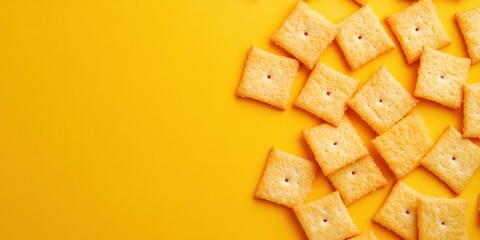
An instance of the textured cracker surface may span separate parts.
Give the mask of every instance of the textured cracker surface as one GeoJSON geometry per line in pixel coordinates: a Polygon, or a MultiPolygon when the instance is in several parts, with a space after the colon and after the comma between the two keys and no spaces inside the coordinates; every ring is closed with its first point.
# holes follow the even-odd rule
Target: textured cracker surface
{"type": "Polygon", "coordinates": [[[338,32],[338,28],[336,24],[332,23],[301,0],[300,0],[294,10],[277,31],[272,35],[271,40],[276,44],[280,46],[297,58],[309,68],[312,69],[317,62],[320,56],[334,39],[338,32]]]}
{"type": "Polygon", "coordinates": [[[456,109],[461,106],[463,95],[463,86],[467,81],[471,60],[468,58],[457,57],[431,48],[426,47],[423,51],[420,62],[420,66],[418,72],[418,76],[414,94],[415,96],[437,102],[445,106],[456,109]]]}
{"type": "Polygon", "coordinates": [[[468,239],[467,224],[467,200],[458,198],[454,199],[425,197],[419,200],[418,205],[418,225],[419,239],[437,240],[450,239],[468,239]]]}
{"type": "Polygon", "coordinates": [[[338,192],[333,192],[326,196],[308,203],[294,207],[294,211],[307,235],[310,240],[323,240],[327,239],[332,240],[340,240],[357,235],[360,232],[353,222],[346,207],[343,203],[338,192]]]}
{"type": "Polygon", "coordinates": [[[457,13],[455,16],[465,41],[469,55],[473,63],[477,63],[480,59],[480,25],[478,24],[480,21],[480,7],[478,7],[473,9],[457,13]]]}
{"type": "Polygon", "coordinates": [[[424,0],[415,2],[410,6],[402,10],[387,17],[386,20],[388,22],[401,45],[404,53],[409,64],[416,62],[419,58],[424,47],[430,47],[435,49],[439,49],[446,46],[451,43],[451,39],[446,32],[438,16],[434,3],[430,0],[424,0]]]}
{"type": "Polygon", "coordinates": [[[386,32],[382,25],[370,6],[366,5],[343,20],[339,24],[340,30],[336,39],[345,56],[348,63],[353,70],[357,69],[368,62],[389,51],[395,47],[395,44],[386,32]]]}
{"type": "Polygon", "coordinates": [[[338,71],[323,63],[318,63],[313,70],[301,92],[295,101],[295,105],[336,126],[339,124],[344,114],[347,107],[347,102],[354,94],[360,82],[338,71]]]}
{"type": "Polygon", "coordinates": [[[417,239],[417,200],[422,197],[421,194],[416,191],[399,179],[392,189],[384,204],[374,217],[373,220],[396,233],[403,238],[409,240],[417,239]]]}
{"type": "Polygon", "coordinates": [[[289,58],[273,54],[260,49],[256,47],[252,47],[248,55],[245,66],[242,78],[236,93],[238,96],[252,98],[267,103],[280,109],[285,109],[290,98],[291,90],[294,80],[298,73],[299,63],[296,59],[289,58]]]}
{"type": "Polygon", "coordinates": [[[325,175],[327,175],[343,167],[368,154],[368,150],[354,128],[347,116],[344,116],[338,127],[332,126],[331,124],[325,123],[313,128],[307,129],[302,131],[303,135],[314,154],[316,159],[325,175]]]}
{"type": "Polygon", "coordinates": [[[310,191],[316,173],[317,165],[313,162],[285,152],[275,148],[272,148],[270,152],[266,166],[262,177],[255,193],[255,197],[265,199],[285,206],[292,207],[301,204],[305,202],[310,191]]]}
{"type": "Polygon", "coordinates": [[[373,231],[373,230],[370,229],[355,237],[350,239],[351,240],[377,240],[377,238],[373,231]]]}
{"type": "Polygon", "coordinates": [[[480,148],[473,143],[468,139],[464,139],[461,134],[453,127],[451,126],[446,129],[437,142],[427,155],[421,160],[421,164],[433,173],[449,186],[455,193],[460,194],[467,184],[471,177],[480,165],[480,148]]]}
{"type": "Polygon", "coordinates": [[[463,133],[464,137],[473,138],[480,138],[480,83],[474,84],[464,84],[464,100],[463,114],[464,112],[463,121],[463,133]]]}
{"type": "Polygon", "coordinates": [[[340,169],[327,176],[340,194],[346,205],[348,205],[354,201],[374,191],[378,188],[382,187],[388,184],[387,180],[386,180],[370,155],[368,155],[340,169]]]}
{"type": "Polygon", "coordinates": [[[416,105],[417,101],[390,73],[385,66],[381,66],[375,73],[348,102],[348,105],[356,112],[360,115],[362,119],[368,123],[377,133],[382,133],[399,121],[416,105]]]}
{"type": "Polygon", "coordinates": [[[391,169],[397,178],[401,178],[419,166],[422,158],[430,149],[434,144],[430,137],[428,130],[420,114],[416,112],[412,112],[412,113],[385,132],[374,139],[372,143],[391,169]]]}

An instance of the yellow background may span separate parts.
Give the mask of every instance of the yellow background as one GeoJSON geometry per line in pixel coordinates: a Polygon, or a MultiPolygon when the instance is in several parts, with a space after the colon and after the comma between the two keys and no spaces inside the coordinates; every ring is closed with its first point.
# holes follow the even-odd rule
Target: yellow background
{"type": "MultiPolygon", "coordinates": [[[[303,129],[312,127],[323,122],[290,104],[285,112],[261,103],[235,97],[234,93],[240,79],[248,49],[253,45],[278,54],[289,56],[286,52],[270,43],[269,38],[294,7],[296,0],[212,0],[208,1],[106,0],[35,1],[29,0],[8,1],[2,0],[0,8],[0,239],[307,239],[291,210],[253,197],[253,193],[261,176],[269,149],[273,146],[313,160],[313,155],[299,133],[303,129]]],[[[349,109],[348,113],[390,184],[349,206],[349,211],[361,231],[372,228],[380,239],[399,239],[394,234],[371,221],[392,187],[393,175],[370,143],[375,133],[349,109]]],[[[354,72],[350,71],[337,44],[331,44],[320,60],[364,82],[381,64],[385,64],[395,77],[412,93],[419,63],[407,65],[397,41],[397,48],[354,72]]],[[[437,0],[436,4],[442,21],[454,43],[442,50],[460,56],[467,56],[465,44],[453,17],[454,13],[480,5],[477,1],[437,0]]],[[[461,129],[461,110],[454,111],[422,100],[415,109],[425,118],[434,141],[449,124],[461,129]]],[[[455,197],[453,193],[431,173],[420,167],[404,179],[409,185],[423,193],[446,197],[455,197]]],[[[480,218],[477,209],[477,197],[480,187],[480,172],[476,172],[461,197],[469,200],[468,211],[469,233],[471,239],[480,239],[480,218]]],[[[332,21],[338,21],[360,8],[351,0],[310,0],[308,4],[332,21]]],[[[395,39],[390,29],[383,21],[384,17],[409,5],[412,1],[394,0],[370,0],[372,6],[390,35],[395,39]]],[[[320,172],[308,200],[316,199],[333,191],[333,187],[320,172]]],[[[303,65],[292,89],[292,100],[297,96],[309,72],[303,65]]],[[[480,77],[480,64],[472,66],[468,82],[477,82],[480,77]]]]}

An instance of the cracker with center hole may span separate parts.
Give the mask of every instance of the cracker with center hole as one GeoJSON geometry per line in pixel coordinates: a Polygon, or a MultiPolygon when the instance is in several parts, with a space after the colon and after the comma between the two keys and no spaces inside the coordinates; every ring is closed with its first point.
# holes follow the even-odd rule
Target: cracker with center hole
{"type": "Polygon", "coordinates": [[[311,149],[325,176],[341,168],[368,154],[368,150],[354,128],[347,116],[344,116],[338,127],[325,123],[313,128],[308,129],[301,131],[311,149]]]}
{"type": "Polygon", "coordinates": [[[418,231],[419,239],[437,240],[450,239],[468,239],[467,220],[467,200],[458,198],[454,199],[440,198],[428,197],[424,197],[418,200],[418,231]]]}
{"type": "Polygon", "coordinates": [[[323,63],[319,62],[314,68],[301,92],[295,101],[295,105],[325,120],[333,125],[338,126],[344,114],[347,107],[347,102],[354,94],[359,84],[359,81],[348,76],[323,63]]]}
{"type": "Polygon", "coordinates": [[[460,194],[467,184],[474,173],[480,166],[480,148],[468,139],[462,138],[462,134],[457,131],[454,127],[450,126],[444,132],[427,155],[421,160],[421,164],[433,173],[449,186],[455,193],[460,194]]]}
{"type": "Polygon", "coordinates": [[[480,82],[475,84],[465,84],[463,89],[464,93],[464,99],[463,114],[464,112],[463,121],[463,136],[470,138],[480,138],[480,82]]]}
{"type": "Polygon", "coordinates": [[[365,121],[378,133],[382,133],[394,125],[399,121],[416,105],[417,101],[391,74],[386,68],[385,66],[381,66],[376,72],[360,89],[348,102],[348,104],[353,110],[359,114],[361,118],[365,121]]]}
{"type": "Polygon", "coordinates": [[[439,49],[448,45],[452,42],[441,22],[438,16],[434,3],[430,0],[422,0],[414,3],[410,6],[402,10],[387,17],[386,20],[388,22],[401,45],[404,53],[409,64],[416,62],[419,59],[424,47],[430,47],[435,49],[439,49]]]}
{"type": "Polygon", "coordinates": [[[348,205],[354,201],[374,191],[378,188],[382,187],[388,184],[387,180],[385,178],[371,156],[368,155],[338,170],[327,176],[340,194],[345,204],[348,205]]]}
{"type": "Polygon", "coordinates": [[[359,231],[350,216],[346,207],[342,201],[338,192],[333,192],[326,196],[308,203],[294,207],[293,209],[303,228],[306,234],[310,240],[323,240],[327,239],[332,240],[342,240],[359,234],[359,231]]]}
{"type": "Polygon", "coordinates": [[[376,214],[373,219],[373,220],[394,232],[403,238],[409,240],[417,239],[417,200],[423,196],[403,182],[400,179],[394,186],[382,207],[376,214]]]}
{"type": "Polygon", "coordinates": [[[471,61],[469,58],[464,58],[458,57],[427,47],[423,51],[420,61],[420,66],[418,70],[418,76],[414,93],[414,96],[437,102],[445,106],[456,109],[461,106],[463,94],[462,89],[467,80],[471,61]]]}
{"type": "Polygon", "coordinates": [[[422,158],[430,149],[434,145],[427,128],[422,118],[419,113],[413,112],[395,125],[382,134],[377,137],[371,142],[391,169],[397,178],[401,178],[409,173],[419,166],[422,158]]]}
{"type": "Polygon", "coordinates": [[[464,38],[467,48],[468,52],[473,64],[480,61],[480,25],[478,24],[480,21],[480,7],[472,9],[457,13],[456,13],[455,17],[458,23],[460,29],[464,38]]]}
{"type": "Polygon", "coordinates": [[[377,240],[377,238],[373,231],[373,230],[369,229],[371,230],[368,230],[357,236],[352,238],[349,239],[351,240],[377,240]]]}
{"type": "Polygon", "coordinates": [[[296,206],[305,202],[310,191],[315,177],[317,166],[314,162],[294,155],[280,150],[276,148],[272,148],[269,154],[268,160],[262,177],[255,193],[255,197],[263,199],[290,207],[296,206]]]}
{"type": "Polygon", "coordinates": [[[237,90],[236,94],[241,97],[247,97],[261,101],[283,110],[287,106],[290,96],[292,87],[294,80],[298,73],[299,63],[296,59],[289,58],[273,54],[260,49],[256,47],[252,47],[248,54],[242,78],[237,90]]]}
{"type": "Polygon", "coordinates": [[[332,23],[301,0],[299,0],[297,6],[277,31],[272,35],[271,40],[278,45],[297,58],[309,68],[312,69],[317,62],[320,56],[334,39],[338,32],[338,28],[336,24],[332,23]]]}
{"type": "Polygon", "coordinates": [[[353,70],[355,70],[381,55],[395,48],[395,44],[386,32],[382,25],[370,6],[366,5],[338,23],[340,30],[336,38],[337,41],[345,56],[348,63],[353,70]]]}

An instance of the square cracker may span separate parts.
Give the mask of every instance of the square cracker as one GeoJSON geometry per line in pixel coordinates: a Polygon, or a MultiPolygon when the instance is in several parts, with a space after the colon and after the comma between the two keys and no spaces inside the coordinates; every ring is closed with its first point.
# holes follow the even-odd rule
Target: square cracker
{"type": "Polygon", "coordinates": [[[425,197],[418,200],[418,231],[419,239],[437,240],[450,239],[468,239],[467,220],[467,200],[458,198],[454,199],[441,198],[425,197]]]}
{"type": "Polygon", "coordinates": [[[337,128],[327,123],[322,124],[316,127],[301,131],[303,135],[314,154],[316,159],[325,175],[327,175],[343,167],[368,154],[368,150],[357,133],[354,127],[348,118],[345,115],[337,128]]]}
{"type": "Polygon", "coordinates": [[[454,127],[450,126],[444,132],[427,155],[421,160],[421,164],[437,176],[451,188],[455,193],[460,194],[468,182],[471,177],[480,165],[480,148],[468,139],[464,139],[461,134],[454,127]]]}
{"type": "Polygon", "coordinates": [[[409,240],[417,239],[417,200],[423,196],[403,182],[400,179],[394,186],[382,207],[373,218],[374,221],[391,230],[403,238],[409,240]]]}
{"type": "Polygon", "coordinates": [[[382,25],[370,6],[366,5],[351,15],[339,22],[340,30],[336,38],[337,41],[345,56],[348,63],[353,70],[357,69],[361,66],[383,54],[395,48],[395,44],[386,32],[382,25]]]}
{"type": "Polygon", "coordinates": [[[421,56],[420,65],[418,72],[418,76],[414,93],[415,96],[437,102],[445,106],[456,109],[461,106],[463,96],[462,91],[463,86],[466,82],[468,77],[468,73],[471,61],[469,58],[464,58],[458,57],[427,47],[425,47],[421,56]]]}
{"type": "Polygon", "coordinates": [[[405,115],[416,105],[417,101],[390,73],[385,66],[381,66],[375,73],[348,102],[348,105],[356,112],[378,133],[382,133],[399,121],[405,115]]]}
{"type": "Polygon", "coordinates": [[[349,239],[350,240],[377,240],[377,238],[373,231],[373,230],[369,229],[371,230],[368,230],[357,236],[349,239]]]}
{"type": "Polygon", "coordinates": [[[285,109],[289,101],[291,89],[299,67],[299,62],[295,59],[277,55],[267,52],[256,47],[252,47],[248,55],[241,81],[236,92],[237,96],[252,98],[267,103],[280,109],[285,109]]]}
{"type": "Polygon", "coordinates": [[[272,148],[269,154],[268,160],[261,180],[255,193],[255,197],[267,200],[290,207],[296,206],[305,202],[310,191],[316,173],[317,165],[313,162],[280,150],[275,148],[272,148]]]}
{"type": "Polygon", "coordinates": [[[434,3],[430,0],[421,0],[414,3],[410,6],[402,10],[387,17],[386,19],[400,43],[408,63],[410,64],[417,61],[420,57],[423,47],[431,47],[435,49],[439,49],[450,44],[451,40],[443,26],[438,16],[434,3]]]}
{"type": "Polygon", "coordinates": [[[464,113],[463,120],[463,136],[470,138],[480,138],[480,82],[475,84],[465,84],[463,89],[464,93],[464,104],[463,109],[464,113]]]}
{"type": "Polygon", "coordinates": [[[465,11],[457,13],[455,16],[466,43],[467,49],[470,57],[473,63],[477,63],[480,59],[480,25],[478,24],[480,21],[480,7],[479,7],[465,11]]]}
{"type": "Polygon", "coordinates": [[[340,240],[357,235],[359,231],[350,216],[346,207],[342,201],[338,192],[333,192],[326,196],[308,203],[294,207],[293,209],[307,235],[310,240],[322,240],[326,239],[333,240],[340,240]]]}
{"type": "Polygon", "coordinates": [[[299,0],[297,6],[285,21],[281,27],[272,35],[271,40],[278,45],[297,58],[309,68],[312,69],[317,62],[320,56],[334,39],[338,32],[338,28],[336,24],[332,23],[301,0],[299,0]]]}
{"type": "Polygon", "coordinates": [[[372,143],[391,169],[397,178],[401,178],[419,166],[422,158],[430,149],[434,144],[430,137],[428,130],[422,118],[419,113],[413,112],[398,123],[379,136],[372,140],[372,143]]]}
{"type": "Polygon", "coordinates": [[[387,180],[386,180],[370,155],[368,155],[336,171],[328,176],[328,177],[332,183],[339,192],[346,205],[348,205],[354,201],[374,191],[378,188],[382,187],[388,184],[387,180]]]}
{"type": "Polygon", "coordinates": [[[301,92],[295,101],[295,105],[325,120],[333,125],[338,126],[342,118],[347,107],[347,102],[354,94],[359,84],[359,81],[344,74],[323,63],[317,63],[301,92]]]}

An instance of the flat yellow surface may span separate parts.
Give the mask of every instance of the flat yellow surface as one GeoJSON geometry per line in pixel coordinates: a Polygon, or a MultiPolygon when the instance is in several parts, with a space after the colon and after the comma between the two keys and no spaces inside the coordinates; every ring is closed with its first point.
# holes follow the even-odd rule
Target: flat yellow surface
{"type": "MultiPolygon", "coordinates": [[[[0,239],[307,239],[292,210],[252,197],[262,173],[268,152],[272,146],[311,159],[313,155],[299,132],[323,122],[312,115],[291,105],[310,72],[303,65],[295,82],[289,107],[285,112],[255,101],[237,98],[234,93],[240,79],[248,49],[254,45],[281,55],[289,55],[268,40],[296,4],[296,0],[179,1],[147,0],[80,0],[10,1],[2,0],[0,8],[0,239]]],[[[348,113],[389,182],[388,186],[350,205],[348,209],[354,221],[362,231],[372,228],[380,239],[399,239],[393,233],[370,221],[392,188],[393,175],[370,143],[375,133],[349,109],[348,113]]],[[[408,66],[396,39],[396,49],[354,72],[350,71],[337,44],[332,44],[320,60],[364,82],[381,64],[385,64],[395,77],[412,93],[419,63],[408,66]]],[[[458,56],[467,56],[465,44],[453,17],[456,12],[480,5],[477,1],[464,0],[452,1],[436,1],[442,21],[454,43],[442,50],[458,56]]],[[[449,124],[461,129],[461,110],[455,111],[422,100],[415,109],[424,117],[433,139],[437,139],[449,124]]],[[[433,175],[423,168],[418,168],[404,180],[419,192],[453,198],[453,193],[433,175]]],[[[480,172],[478,170],[460,197],[468,200],[468,219],[470,239],[480,239],[480,219],[477,196],[480,190],[480,172]]],[[[312,0],[307,3],[332,21],[338,21],[360,7],[351,0],[312,0]]],[[[409,5],[412,1],[390,0],[371,0],[371,5],[392,38],[392,33],[383,18],[409,5]]],[[[316,199],[333,191],[331,183],[319,172],[308,200],[316,199]]],[[[480,63],[471,67],[469,82],[480,81],[480,63]]]]}

